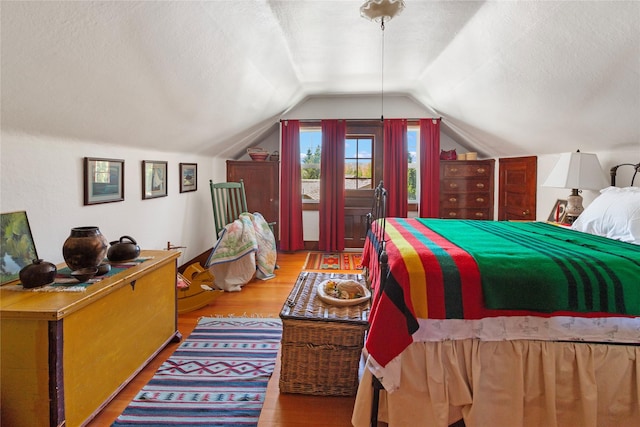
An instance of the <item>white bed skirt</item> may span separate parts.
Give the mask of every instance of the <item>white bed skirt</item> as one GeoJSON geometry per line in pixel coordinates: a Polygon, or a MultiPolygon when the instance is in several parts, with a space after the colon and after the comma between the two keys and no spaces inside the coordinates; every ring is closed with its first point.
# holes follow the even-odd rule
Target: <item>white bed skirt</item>
{"type": "MultiPolygon", "coordinates": [[[[640,346],[520,340],[487,342],[474,339],[412,343],[401,355],[401,372],[400,387],[392,393],[381,392],[379,419],[388,422],[391,427],[418,426],[445,427],[463,417],[467,427],[610,427],[637,427],[640,422],[640,346]]],[[[357,394],[352,421],[355,427],[369,426],[372,391],[372,373],[366,368],[357,394]]]]}

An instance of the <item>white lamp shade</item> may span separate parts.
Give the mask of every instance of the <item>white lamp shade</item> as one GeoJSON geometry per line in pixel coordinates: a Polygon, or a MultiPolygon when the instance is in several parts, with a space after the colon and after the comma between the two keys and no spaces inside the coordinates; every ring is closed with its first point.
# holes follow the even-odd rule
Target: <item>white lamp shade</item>
{"type": "Polygon", "coordinates": [[[562,154],[543,185],[545,187],[551,187],[575,189],[580,189],[599,190],[608,186],[608,182],[596,155],[591,153],[572,152],[562,154]]]}

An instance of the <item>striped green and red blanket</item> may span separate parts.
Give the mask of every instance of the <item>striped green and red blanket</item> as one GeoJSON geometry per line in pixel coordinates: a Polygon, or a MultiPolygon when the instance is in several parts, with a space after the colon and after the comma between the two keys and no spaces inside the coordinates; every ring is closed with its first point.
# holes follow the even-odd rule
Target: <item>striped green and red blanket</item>
{"type": "MultiPolygon", "coordinates": [[[[383,353],[398,353],[412,342],[411,336],[418,328],[417,319],[475,319],[500,316],[554,316],[559,315],[585,317],[640,316],[640,246],[591,235],[539,222],[510,222],[388,218],[386,222],[385,237],[390,271],[383,290],[374,300],[370,317],[371,326],[366,346],[379,364],[385,365],[393,355],[383,353]],[[376,357],[373,353],[382,348],[386,349],[376,357]]],[[[377,262],[369,244],[364,246],[363,265],[372,265],[377,262]]]]}

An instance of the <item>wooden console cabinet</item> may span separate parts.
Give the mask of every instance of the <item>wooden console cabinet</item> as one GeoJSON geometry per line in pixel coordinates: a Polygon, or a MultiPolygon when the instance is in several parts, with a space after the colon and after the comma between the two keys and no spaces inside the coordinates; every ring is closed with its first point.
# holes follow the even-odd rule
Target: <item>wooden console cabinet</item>
{"type": "Polygon", "coordinates": [[[440,161],[440,218],[490,220],[494,219],[494,169],[495,159],[487,160],[466,160],[440,161]]]}
{"type": "Polygon", "coordinates": [[[1,425],[6,426],[81,426],[87,424],[169,341],[181,339],[177,329],[176,290],[176,260],[180,253],[173,251],[143,251],[140,256],[152,258],[89,286],[85,292],[49,292],[15,291],[0,288],[1,320],[1,425]]]}

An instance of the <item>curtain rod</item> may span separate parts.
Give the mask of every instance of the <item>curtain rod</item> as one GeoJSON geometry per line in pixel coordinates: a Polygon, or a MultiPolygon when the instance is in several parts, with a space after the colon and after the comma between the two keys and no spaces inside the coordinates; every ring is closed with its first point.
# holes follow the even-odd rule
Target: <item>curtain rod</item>
{"type": "MultiPolygon", "coordinates": [[[[364,119],[360,118],[360,119],[356,118],[344,119],[296,119],[290,118],[292,119],[282,119],[278,120],[282,123],[291,120],[297,120],[301,122],[316,122],[320,123],[323,120],[335,120],[356,121],[380,121],[380,118],[370,118],[364,119]]],[[[423,119],[430,120],[437,120],[442,121],[443,117],[424,117],[420,118],[399,118],[404,119],[408,121],[418,121],[423,119]]]]}

